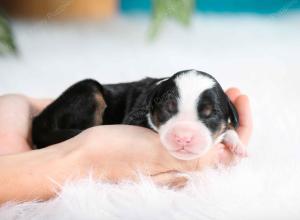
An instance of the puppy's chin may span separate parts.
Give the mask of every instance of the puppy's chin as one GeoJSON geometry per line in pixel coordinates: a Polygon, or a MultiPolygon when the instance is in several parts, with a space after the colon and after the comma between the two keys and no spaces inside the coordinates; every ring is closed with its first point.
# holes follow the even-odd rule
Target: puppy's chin
{"type": "Polygon", "coordinates": [[[191,160],[199,158],[204,155],[213,144],[212,134],[205,124],[198,120],[195,121],[191,120],[185,120],[174,117],[161,126],[159,127],[158,131],[160,138],[162,144],[172,156],[178,159],[183,160],[191,160]],[[176,139],[177,135],[187,136],[191,135],[191,140],[186,143],[178,141],[178,139],[176,139]]]}
{"type": "Polygon", "coordinates": [[[202,154],[196,154],[184,151],[185,150],[180,150],[182,151],[169,151],[170,154],[174,157],[180,160],[193,160],[198,158],[201,157],[202,154]]]}
{"type": "Polygon", "coordinates": [[[173,143],[174,142],[167,137],[169,136],[161,135],[160,138],[162,144],[167,151],[174,157],[181,160],[192,160],[197,159],[205,155],[211,147],[213,144],[211,138],[207,137],[206,140],[201,143],[196,143],[195,145],[189,146],[182,148],[173,143]]]}
{"type": "Polygon", "coordinates": [[[191,160],[198,159],[206,154],[211,147],[212,145],[211,141],[209,141],[206,145],[189,147],[181,149],[178,149],[178,147],[173,145],[168,139],[163,136],[163,137],[160,138],[162,144],[167,151],[174,157],[180,160],[191,160]]]}
{"type": "Polygon", "coordinates": [[[193,145],[187,146],[183,148],[180,147],[169,138],[168,139],[168,135],[160,135],[160,140],[165,149],[174,157],[181,160],[191,160],[198,159],[206,154],[208,151],[213,145],[213,141],[211,137],[209,136],[205,136],[205,140],[200,143],[198,142],[193,145]]]}
{"type": "Polygon", "coordinates": [[[208,152],[209,148],[210,147],[206,147],[205,149],[199,152],[191,152],[187,150],[176,150],[178,151],[171,150],[167,148],[168,152],[174,157],[180,160],[191,160],[198,159],[203,156],[208,152]]]}

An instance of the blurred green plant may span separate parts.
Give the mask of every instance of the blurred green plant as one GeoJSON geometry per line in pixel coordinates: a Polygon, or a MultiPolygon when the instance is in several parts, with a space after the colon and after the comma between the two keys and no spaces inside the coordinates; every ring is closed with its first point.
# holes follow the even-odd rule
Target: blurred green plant
{"type": "Polygon", "coordinates": [[[7,19],[0,13],[0,55],[1,55],[9,53],[16,53],[17,49],[15,44],[11,28],[9,23],[7,19]]]}
{"type": "Polygon", "coordinates": [[[188,26],[190,23],[192,15],[194,10],[195,4],[195,0],[153,0],[152,25],[151,23],[149,34],[150,38],[150,39],[154,39],[158,34],[163,24],[166,19],[174,19],[178,22],[184,26],[188,26]]]}

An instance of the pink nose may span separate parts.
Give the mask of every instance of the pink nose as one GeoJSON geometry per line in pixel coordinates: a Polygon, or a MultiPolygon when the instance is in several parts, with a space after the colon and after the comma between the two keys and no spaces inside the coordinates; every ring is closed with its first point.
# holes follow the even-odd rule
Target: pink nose
{"type": "Polygon", "coordinates": [[[175,142],[180,146],[187,146],[191,144],[193,139],[193,134],[184,134],[178,135],[180,134],[174,134],[174,138],[173,136],[175,142]]]}

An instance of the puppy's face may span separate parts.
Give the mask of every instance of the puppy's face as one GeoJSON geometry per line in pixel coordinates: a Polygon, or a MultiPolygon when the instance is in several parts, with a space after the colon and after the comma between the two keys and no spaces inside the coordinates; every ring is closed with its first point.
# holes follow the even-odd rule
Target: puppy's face
{"type": "Polygon", "coordinates": [[[153,92],[150,103],[150,112],[148,116],[148,122],[152,128],[158,132],[162,143],[171,154],[178,159],[187,160],[198,158],[208,151],[211,147],[222,139],[222,135],[225,131],[230,123],[234,126],[238,126],[238,116],[234,107],[216,80],[211,76],[205,73],[193,70],[179,72],[167,79],[158,82],[156,87],[153,92]]]}

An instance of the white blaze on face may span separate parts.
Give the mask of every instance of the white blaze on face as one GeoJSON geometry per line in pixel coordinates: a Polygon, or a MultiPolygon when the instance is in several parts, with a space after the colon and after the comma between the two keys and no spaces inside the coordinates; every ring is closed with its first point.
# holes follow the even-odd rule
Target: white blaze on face
{"type": "Polygon", "coordinates": [[[171,154],[178,159],[189,160],[197,158],[205,153],[213,143],[210,130],[198,119],[197,105],[200,95],[206,90],[212,88],[215,84],[214,80],[206,76],[199,74],[195,71],[189,71],[189,72],[179,75],[175,80],[179,96],[177,101],[178,103],[178,113],[169,120],[158,129],[162,143],[171,154]]]}

